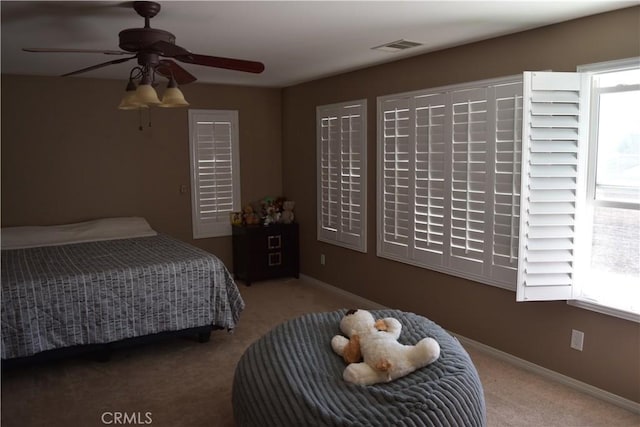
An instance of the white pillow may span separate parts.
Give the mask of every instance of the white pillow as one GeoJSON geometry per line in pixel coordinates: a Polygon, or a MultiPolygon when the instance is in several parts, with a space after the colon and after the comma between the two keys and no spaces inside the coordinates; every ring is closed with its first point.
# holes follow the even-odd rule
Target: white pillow
{"type": "Polygon", "coordinates": [[[153,236],[158,235],[143,217],[122,217],[118,218],[107,218],[79,223],[51,226],[26,226],[1,228],[1,249],[19,249],[35,247],[61,245],[94,241],[111,240],[153,236]]]}

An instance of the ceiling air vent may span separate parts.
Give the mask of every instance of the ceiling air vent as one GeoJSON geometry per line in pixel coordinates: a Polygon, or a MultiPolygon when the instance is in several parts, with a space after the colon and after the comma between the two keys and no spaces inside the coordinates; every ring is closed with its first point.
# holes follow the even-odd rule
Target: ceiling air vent
{"type": "Polygon", "coordinates": [[[422,45],[422,43],[414,42],[402,39],[395,41],[378,46],[371,48],[377,50],[388,52],[397,52],[422,45]]]}

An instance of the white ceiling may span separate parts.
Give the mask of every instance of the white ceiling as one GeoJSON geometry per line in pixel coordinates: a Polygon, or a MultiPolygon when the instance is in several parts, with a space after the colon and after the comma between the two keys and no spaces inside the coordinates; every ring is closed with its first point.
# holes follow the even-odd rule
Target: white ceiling
{"type": "MultiPolygon", "coordinates": [[[[173,32],[177,44],[195,53],[260,61],[265,64],[266,70],[259,75],[186,64],[180,64],[198,78],[199,82],[281,87],[397,59],[603,12],[637,5],[638,1],[573,1],[195,1],[160,2],[162,10],[151,22],[151,26],[173,32]],[[376,51],[372,47],[400,39],[421,42],[423,46],[396,53],[376,51]]],[[[100,54],[60,53],[30,53],[21,51],[23,47],[74,48],[118,50],[118,34],[122,29],[142,27],[144,22],[131,7],[131,2],[20,2],[2,1],[0,5],[1,19],[1,73],[45,75],[58,75],[117,58],[100,54]]],[[[134,61],[86,72],[78,77],[126,79],[134,61]]]]}

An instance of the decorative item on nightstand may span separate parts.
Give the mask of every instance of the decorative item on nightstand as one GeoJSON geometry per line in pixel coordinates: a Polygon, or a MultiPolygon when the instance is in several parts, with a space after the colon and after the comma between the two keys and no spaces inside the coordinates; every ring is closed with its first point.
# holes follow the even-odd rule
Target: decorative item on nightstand
{"type": "Polygon", "coordinates": [[[242,225],[243,221],[243,213],[241,212],[231,212],[230,215],[230,221],[232,225],[242,225]]]}
{"type": "Polygon", "coordinates": [[[295,206],[295,202],[293,201],[284,201],[283,206],[283,210],[280,216],[280,220],[282,223],[289,224],[293,222],[295,217],[293,211],[295,206]]]}

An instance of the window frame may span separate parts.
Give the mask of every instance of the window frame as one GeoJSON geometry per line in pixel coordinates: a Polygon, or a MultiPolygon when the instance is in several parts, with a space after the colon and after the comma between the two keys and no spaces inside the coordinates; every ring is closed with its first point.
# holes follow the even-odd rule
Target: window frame
{"type": "MultiPolygon", "coordinates": [[[[587,193],[587,206],[589,218],[586,228],[590,237],[592,228],[591,224],[593,217],[591,210],[598,205],[617,207],[625,205],[614,202],[606,202],[595,200],[596,174],[596,164],[597,146],[591,146],[598,138],[598,127],[590,125],[598,103],[592,97],[603,92],[609,93],[618,90],[616,89],[603,91],[595,88],[593,82],[590,86],[590,107],[589,118],[590,122],[588,138],[589,142],[586,189],[587,193]],[[589,200],[593,197],[593,201],[589,200]]],[[[627,311],[601,303],[583,294],[581,288],[576,298],[566,301],[569,305],[640,323],[640,313],[635,313],[627,311]]],[[[588,74],[590,77],[594,75],[603,74],[635,68],[639,68],[640,64],[640,57],[633,57],[616,60],[587,64],[579,65],[576,69],[578,73],[588,74]]]]}
{"type": "Polygon", "coordinates": [[[192,230],[194,239],[228,236],[232,235],[230,213],[239,211],[241,204],[239,142],[239,114],[237,110],[218,110],[188,109],[189,129],[189,139],[191,186],[192,230]],[[228,135],[229,139],[228,149],[231,154],[231,173],[226,178],[232,183],[231,197],[231,208],[222,210],[213,218],[207,219],[200,217],[199,206],[201,199],[199,181],[198,164],[201,158],[197,149],[198,132],[197,127],[198,121],[215,122],[221,122],[229,127],[228,135]]]}
{"type": "Polygon", "coordinates": [[[317,106],[316,111],[316,152],[317,208],[317,240],[323,242],[365,253],[367,252],[367,106],[367,99],[356,100],[317,106]],[[340,151],[334,160],[337,164],[338,173],[336,211],[336,225],[334,230],[325,224],[323,215],[329,201],[324,198],[325,194],[323,183],[325,177],[323,166],[324,157],[331,154],[323,152],[325,148],[323,141],[323,122],[329,116],[335,116],[339,126],[337,131],[341,136],[345,131],[342,127],[343,119],[355,117],[359,118],[360,131],[356,133],[355,139],[346,141],[341,138],[332,142],[340,147],[340,151]],[[345,196],[349,199],[346,209],[352,214],[359,215],[360,221],[359,233],[343,229],[343,223],[349,219],[344,217],[343,203],[345,196]],[[360,190],[355,190],[351,187],[354,176],[349,174],[345,179],[344,169],[351,171],[354,163],[359,165],[358,169],[360,173],[356,178],[355,186],[360,190]],[[342,150],[345,143],[356,145],[354,150],[348,150],[347,154],[342,150]],[[359,199],[359,203],[351,201],[354,195],[359,199]],[[345,153],[349,158],[346,162],[343,157],[345,153]],[[353,158],[354,154],[359,148],[359,154],[353,158]]]}

